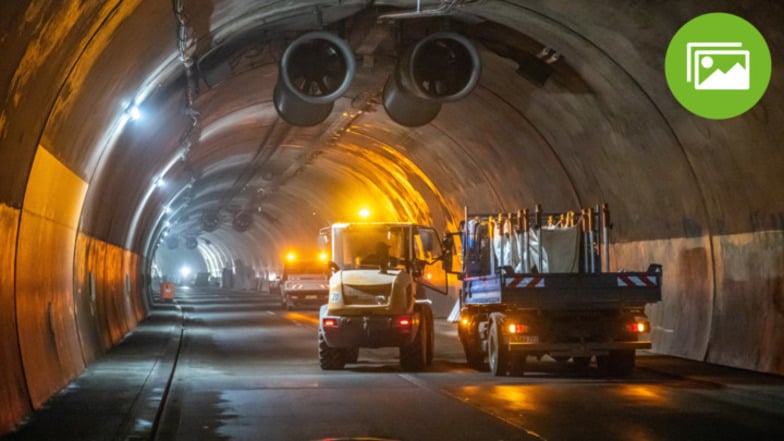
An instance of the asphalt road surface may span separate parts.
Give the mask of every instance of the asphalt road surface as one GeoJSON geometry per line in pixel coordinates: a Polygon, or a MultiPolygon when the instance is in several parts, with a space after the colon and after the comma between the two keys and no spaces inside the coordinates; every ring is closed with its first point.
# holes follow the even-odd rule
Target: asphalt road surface
{"type": "MultiPolygon", "coordinates": [[[[344,371],[321,371],[317,356],[317,310],[284,311],[275,297],[262,294],[190,289],[178,291],[176,330],[163,345],[128,370],[97,364],[32,418],[8,439],[53,439],[260,440],[314,440],[356,438],[368,439],[477,441],[488,440],[627,440],[632,441],[677,440],[784,440],[784,379],[641,352],[636,373],[624,380],[600,378],[594,365],[585,372],[547,358],[530,362],[524,377],[497,377],[467,368],[454,325],[438,319],[434,364],[422,373],[403,372],[398,365],[398,349],[361,349],[359,363],[347,365],[344,371]],[[99,374],[107,383],[103,395],[111,395],[111,384],[118,386],[117,398],[102,407],[112,407],[116,417],[80,409],[79,393],[87,393],[99,374]],[[141,386],[124,385],[122,380],[145,377],[141,386]],[[168,361],[149,362],[156,355],[168,361]],[[168,381],[155,383],[155,377],[168,381]]],[[[127,363],[131,356],[113,358],[127,363]]]]}

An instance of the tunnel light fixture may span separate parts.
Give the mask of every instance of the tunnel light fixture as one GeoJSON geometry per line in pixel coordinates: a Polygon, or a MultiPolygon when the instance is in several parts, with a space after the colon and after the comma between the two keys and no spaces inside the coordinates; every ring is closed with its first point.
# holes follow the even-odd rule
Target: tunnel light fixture
{"type": "Polygon", "coordinates": [[[155,181],[155,186],[159,188],[164,186],[165,185],[165,181],[162,177],[158,177],[155,181]]]}
{"type": "Polygon", "coordinates": [[[138,106],[134,105],[128,109],[128,114],[131,120],[133,121],[137,121],[142,118],[142,114],[138,106]]]}
{"type": "Polygon", "coordinates": [[[370,211],[368,208],[362,207],[358,212],[359,217],[362,219],[366,219],[370,217],[370,211]]]}

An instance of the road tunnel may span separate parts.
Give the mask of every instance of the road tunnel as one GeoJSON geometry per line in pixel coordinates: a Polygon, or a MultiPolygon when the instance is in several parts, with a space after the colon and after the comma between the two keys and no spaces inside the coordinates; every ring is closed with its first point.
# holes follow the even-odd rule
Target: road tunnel
{"type": "Polygon", "coordinates": [[[540,203],[549,210],[571,210],[606,202],[613,212],[612,269],[645,268],[651,261],[664,265],[663,301],[649,308],[654,352],[774,374],[784,374],[784,199],[780,190],[784,181],[784,69],[784,6],[774,2],[612,2],[460,0],[426,1],[190,1],[118,0],[109,2],[5,2],[0,8],[0,84],[0,249],[0,432],[6,432],[119,341],[147,315],[156,285],[190,258],[192,269],[218,279],[228,269],[238,287],[252,289],[276,271],[287,248],[315,249],[321,226],[354,219],[363,207],[376,219],[431,223],[442,232],[455,229],[464,211],[508,212],[540,203]],[[670,40],[680,26],[701,14],[720,11],[736,14],[754,24],[767,41],[774,67],[763,99],[741,116],[718,120],[700,118],[682,107],[667,87],[663,61],[670,40]]]}

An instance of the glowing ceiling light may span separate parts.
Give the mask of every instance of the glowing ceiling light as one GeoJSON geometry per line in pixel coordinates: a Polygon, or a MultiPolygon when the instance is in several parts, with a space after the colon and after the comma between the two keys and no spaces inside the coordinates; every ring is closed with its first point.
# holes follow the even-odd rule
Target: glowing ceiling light
{"type": "Polygon", "coordinates": [[[367,219],[370,215],[370,210],[367,208],[361,208],[358,213],[359,217],[363,219],[367,219]]]}
{"type": "Polygon", "coordinates": [[[136,121],[140,119],[142,115],[140,110],[137,105],[136,107],[135,105],[128,109],[128,114],[130,118],[132,121],[136,121]]]}

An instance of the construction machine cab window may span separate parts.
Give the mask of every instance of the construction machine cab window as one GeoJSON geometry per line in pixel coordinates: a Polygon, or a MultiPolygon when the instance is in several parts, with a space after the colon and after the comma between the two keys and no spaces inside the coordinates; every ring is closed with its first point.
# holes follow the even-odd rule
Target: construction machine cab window
{"type": "Polygon", "coordinates": [[[337,245],[333,260],[341,269],[353,269],[370,266],[378,266],[382,264],[381,260],[386,258],[386,264],[392,268],[404,265],[409,259],[409,254],[406,244],[406,232],[404,228],[385,225],[350,225],[344,229],[336,230],[334,239],[337,245]]]}

